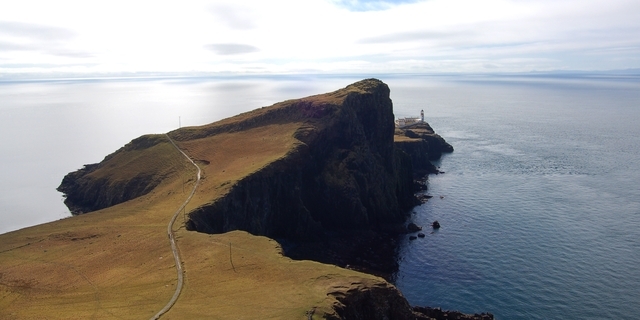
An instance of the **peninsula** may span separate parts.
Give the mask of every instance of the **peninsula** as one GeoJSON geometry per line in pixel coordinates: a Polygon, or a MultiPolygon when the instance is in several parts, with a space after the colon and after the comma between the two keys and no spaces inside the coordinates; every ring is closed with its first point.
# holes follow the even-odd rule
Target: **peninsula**
{"type": "Polygon", "coordinates": [[[331,253],[332,236],[379,234],[402,229],[407,210],[417,201],[414,196],[416,176],[435,170],[428,160],[453,149],[426,124],[412,129],[396,129],[388,86],[377,79],[366,79],[331,93],[282,102],[203,126],[182,128],[165,134],[138,137],[100,162],[68,174],[59,186],[74,217],[0,235],[0,317],[9,319],[38,318],[82,319],[91,318],[152,318],[173,297],[177,285],[176,266],[167,236],[167,224],[178,211],[176,222],[170,228],[177,244],[185,282],[176,302],[165,315],[169,318],[385,319],[427,319],[428,310],[411,308],[400,292],[381,277],[311,260],[293,260],[285,255],[287,250],[303,255],[308,251],[295,249],[306,244],[327,244],[325,252],[331,253]],[[179,209],[197,182],[198,186],[183,211],[179,209]]]}

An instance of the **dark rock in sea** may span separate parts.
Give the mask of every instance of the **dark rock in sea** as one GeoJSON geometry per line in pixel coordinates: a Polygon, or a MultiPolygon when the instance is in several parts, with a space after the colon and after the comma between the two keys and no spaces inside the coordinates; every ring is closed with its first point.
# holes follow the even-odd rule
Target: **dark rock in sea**
{"type": "Polygon", "coordinates": [[[429,199],[433,197],[432,196],[428,196],[423,194],[418,194],[417,196],[416,194],[416,198],[422,203],[424,203],[428,202],[429,199]]]}
{"type": "Polygon", "coordinates": [[[420,238],[424,238],[425,236],[425,234],[423,233],[418,233],[418,237],[420,238]]]}
{"type": "Polygon", "coordinates": [[[439,229],[440,227],[440,225],[438,221],[437,220],[432,223],[432,228],[435,229],[439,229]]]}
{"type": "Polygon", "coordinates": [[[453,311],[443,310],[439,308],[421,307],[413,307],[414,314],[416,320],[493,320],[494,318],[493,314],[489,313],[471,314],[464,314],[457,311],[453,311]]]}
{"type": "Polygon", "coordinates": [[[417,239],[417,237],[412,235],[410,237],[409,235],[409,240],[411,240],[412,241],[417,239]]]}
{"type": "Polygon", "coordinates": [[[412,232],[416,232],[422,230],[422,227],[419,226],[414,223],[409,223],[407,226],[407,231],[412,232]]]}

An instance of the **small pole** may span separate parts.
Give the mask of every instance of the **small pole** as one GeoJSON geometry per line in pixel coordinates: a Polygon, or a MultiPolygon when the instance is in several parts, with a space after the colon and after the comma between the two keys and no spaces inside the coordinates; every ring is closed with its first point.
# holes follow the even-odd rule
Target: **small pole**
{"type": "Polygon", "coordinates": [[[179,115],[179,128],[181,128],[181,118],[179,115]]]}
{"type": "Polygon", "coordinates": [[[230,241],[229,246],[230,262],[234,271],[235,272],[236,272],[235,267],[232,260],[231,244],[231,243],[230,241]]]}

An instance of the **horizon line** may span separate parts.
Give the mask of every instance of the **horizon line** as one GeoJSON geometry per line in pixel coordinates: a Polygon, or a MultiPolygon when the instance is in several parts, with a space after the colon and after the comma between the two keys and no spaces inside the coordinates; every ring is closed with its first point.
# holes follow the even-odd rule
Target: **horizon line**
{"type": "Polygon", "coordinates": [[[286,72],[276,73],[226,72],[156,72],[152,71],[144,72],[81,73],[64,72],[54,73],[16,73],[0,75],[0,83],[15,82],[37,82],[60,81],[88,81],[95,80],[99,81],[120,80],[145,80],[168,79],[207,78],[259,78],[282,77],[363,77],[368,78],[382,76],[388,77],[429,76],[554,76],[579,76],[600,75],[636,77],[640,75],[640,68],[628,68],[624,69],[594,70],[566,70],[562,69],[539,71],[502,71],[480,72],[461,72],[445,71],[423,72],[345,72],[341,73],[329,72],[286,72]]]}

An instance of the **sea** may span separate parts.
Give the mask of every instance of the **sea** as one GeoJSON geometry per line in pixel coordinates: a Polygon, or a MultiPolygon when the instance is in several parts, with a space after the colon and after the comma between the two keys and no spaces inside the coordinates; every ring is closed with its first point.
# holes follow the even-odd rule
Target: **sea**
{"type": "Polygon", "coordinates": [[[182,126],[201,125],[284,100],[335,90],[363,78],[376,77],[389,84],[396,117],[417,117],[423,109],[426,121],[456,149],[435,162],[443,173],[429,176],[427,194],[434,197],[409,212],[409,220],[423,227],[424,238],[413,240],[403,236],[398,249],[399,269],[392,280],[411,304],[457,310],[467,313],[492,312],[497,319],[634,319],[640,315],[640,75],[625,73],[529,73],[523,74],[349,75],[219,76],[15,80],[0,80],[0,177],[0,234],[70,216],[60,193],[55,190],[66,173],[97,162],[141,134],[167,132],[182,126]],[[434,231],[429,225],[437,219],[442,227],[434,231]]]}

